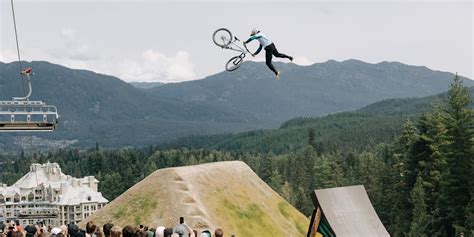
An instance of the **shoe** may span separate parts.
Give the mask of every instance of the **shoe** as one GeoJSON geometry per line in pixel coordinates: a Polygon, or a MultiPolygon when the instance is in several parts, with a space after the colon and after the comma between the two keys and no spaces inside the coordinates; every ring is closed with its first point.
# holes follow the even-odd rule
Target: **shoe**
{"type": "Polygon", "coordinates": [[[276,80],[280,80],[280,72],[277,72],[276,76],[275,77],[276,80]]]}
{"type": "Polygon", "coordinates": [[[292,62],[293,61],[293,57],[289,56],[290,61],[292,62]]]}

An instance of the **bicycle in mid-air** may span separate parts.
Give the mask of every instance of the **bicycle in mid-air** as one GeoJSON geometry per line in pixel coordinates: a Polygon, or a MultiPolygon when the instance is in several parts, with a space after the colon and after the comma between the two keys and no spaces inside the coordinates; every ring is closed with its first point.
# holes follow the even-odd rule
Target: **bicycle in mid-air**
{"type": "Polygon", "coordinates": [[[228,71],[234,71],[240,67],[246,55],[249,51],[247,48],[245,43],[243,43],[243,48],[236,43],[241,41],[236,37],[232,35],[232,34],[227,28],[221,28],[216,30],[213,34],[213,40],[215,44],[223,49],[227,49],[235,51],[240,52],[240,55],[232,57],[226,64],[225,69],[228,71]]]}

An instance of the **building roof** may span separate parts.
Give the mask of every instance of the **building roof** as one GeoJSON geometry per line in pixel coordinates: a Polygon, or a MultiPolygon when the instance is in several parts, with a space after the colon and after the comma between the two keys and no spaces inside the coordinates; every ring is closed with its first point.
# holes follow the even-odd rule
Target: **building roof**
{"type": "Polygon", "coordinates": [[[83,178],[75,178],[69,175],[62,173],[61,169],[57,163],[49,163],[43,164],[32,164],[29,169],[31,170],[10,187],[0,186],[0,195],[13,198],[17,194],[21,196],[26,196],[34,192],[34,190],[38,188],[43,189],[52,194],[53,190],[61,192],[59,193],[56,203],[62,205],[76,205],[89,202],[107,203],[109,201],[103,197],[101,193],[96,191],[99,181],[92,176],[88,176],[83,178]]]}

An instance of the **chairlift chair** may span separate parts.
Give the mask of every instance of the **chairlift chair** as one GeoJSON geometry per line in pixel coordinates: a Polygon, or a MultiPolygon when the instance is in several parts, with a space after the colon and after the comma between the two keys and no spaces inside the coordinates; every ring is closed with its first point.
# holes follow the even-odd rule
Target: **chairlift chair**
{"type": "Polygon", "coordinates": [[[0,132],[25,132],[36,131],[41,132],[54,131],[57,125],[59,117],[56,106],[48,105],[43,101],[30,101],[29,98],[32,92],[32,88],[31,84],[30,75],[32,72],[31,68],[27,68],[20,73],[27,77],[28,85],[28,92],[26,96],[22,97],[15,97],[10,101],[0,101],[0,132]]]}

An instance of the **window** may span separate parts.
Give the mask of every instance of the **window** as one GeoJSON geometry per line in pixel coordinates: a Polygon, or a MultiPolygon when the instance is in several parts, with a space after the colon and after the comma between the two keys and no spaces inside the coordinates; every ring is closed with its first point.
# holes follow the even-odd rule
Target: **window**
{"type": "Polygon", "coordinates": [[[18,193],[14,195],[14,203],[16,203],[20,202],[20,196],[18,193]]]}

